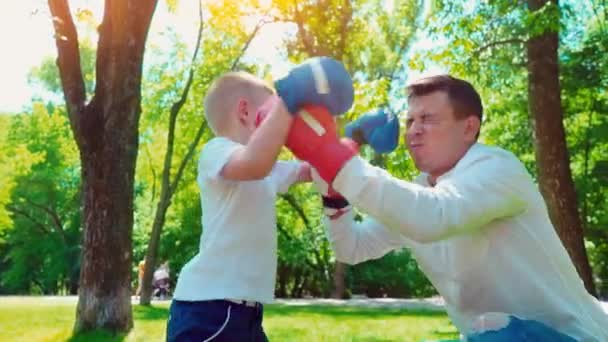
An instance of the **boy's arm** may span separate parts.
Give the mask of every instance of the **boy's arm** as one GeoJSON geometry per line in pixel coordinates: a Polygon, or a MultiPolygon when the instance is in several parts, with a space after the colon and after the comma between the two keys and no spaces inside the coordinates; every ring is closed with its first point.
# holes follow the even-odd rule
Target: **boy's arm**
{"type": "Polygon", "coordinates": [[[223,167],[220,174],[224,179],[244,181],[261,179],[267,176],[270,172],[276,161],[281,149],[284,144],[292,122],[293,118],[287,111],[283,101],[274,96],[272,105],[268,115],[258,128],[252,134],[247,145],[237,148],[231,155],[230,159],[223,167]]]}
{"type": "Polygon", "coordinates": [[[311,165],[306,162],[301,162],[299,167],[297,179],[296,179],[295,183],[305,183],[310,182],[312,181],[311,170],[311,165]]]}
{"type": "Polygon", "coordinates": [[[269,174],[286,139],[293,119],[289,113],[296,115],[298,110],[305,104],[314,104],[328,108],[333,115],[338,115],[344,113],[352,106],[354,95],[353,83],[349,73],[341,62],[327,57],[315,57],[300,65],[293,68],[287,76],[275,82],[277,95],[274,108],[270,110],[269,114],[252,136],[246,146],[235,151],[226,165],[221,174],[225,179],[238,180],[253,180],[263,178],[269,174]]]}
{"type": "Polygon", "coordinates": [[[298,161],[292,160],[290,161],[278,161],[274,166],[268,178],[273,187],[273,191],[276,193],[284,193],[288,191],[291,185],[295,184],[299,179],[301,171],[302,163],[298,161]]]}

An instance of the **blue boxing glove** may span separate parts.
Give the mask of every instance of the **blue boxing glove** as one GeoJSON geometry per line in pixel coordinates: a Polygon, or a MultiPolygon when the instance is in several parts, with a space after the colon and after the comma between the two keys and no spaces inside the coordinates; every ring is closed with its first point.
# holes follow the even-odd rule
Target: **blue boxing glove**
{"type": "Polygon", "coordinates": [[[289,112],[295,115],[300,108],[304,105],[319,105],[324,107],[334,116],[342,114],[350,109],[353,103],[354,95],[353,83],[350,75],[347,71],[342,63],[334,59],[327,57],[313,57],[291,70],[287,76],[274,82],[277,93],[283,100],[289,112]]]}
{"type": "Polygon", "coordinates": [[[399,140],[399,122],[397,117],[386,108],[382,108],[364,114],[354,121],[346,125],[345,130],[345,135],[352,139],[360,145],[369,144],[376,153],[386,153],[391,152],[397,147],[399,140]]]}

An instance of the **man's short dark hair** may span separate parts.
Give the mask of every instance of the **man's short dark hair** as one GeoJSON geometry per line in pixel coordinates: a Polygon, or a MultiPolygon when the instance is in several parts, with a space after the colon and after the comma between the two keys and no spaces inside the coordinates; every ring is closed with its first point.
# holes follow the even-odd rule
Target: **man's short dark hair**
{"type": "Polygon", "coordinates": [[[423,96],[438,91],[442,91],[446,92],[451,103],[454,109],[454,114],[457,119],[462,119],[472,115],[477,116],[481,122],[483,114],[483,108],[480,96],[471,84],[465,80],[459,79],[449,75],[438,75],[420,79],[407,86],[406,90],[408,95],[408,100],[414,97],[423,96]]]}

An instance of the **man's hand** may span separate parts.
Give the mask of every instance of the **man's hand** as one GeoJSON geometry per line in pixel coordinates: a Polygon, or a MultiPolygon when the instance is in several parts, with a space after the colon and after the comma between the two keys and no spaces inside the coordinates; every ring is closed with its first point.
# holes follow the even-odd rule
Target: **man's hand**
{"type": "Polygon", "coordinates": [[[313,167],[311,170],[311,177],[316,189],[318,190],[322,197],[325,215],[329,217],[332,220],[337,219],[345,213],[351,210],[351,205],[344,197],[333,189],[319,174],[313,167]]]}
{"type": "Polygon", "coordinates": [[[397,147],[399,140],[399,122],[396,116],[391,113],[387,108],[384,108],[366,113],[362,115],[356,120],[346,125],[345,130],[345,135],[352,139],[360,145],[368,144],[377,153],[387,153],[391,152],[397,147]]]}

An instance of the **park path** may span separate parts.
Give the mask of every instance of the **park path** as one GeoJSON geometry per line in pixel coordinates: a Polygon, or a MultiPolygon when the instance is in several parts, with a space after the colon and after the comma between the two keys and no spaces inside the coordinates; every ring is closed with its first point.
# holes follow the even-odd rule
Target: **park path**
{"type": "MultiPolygon", "coordinates": [[[[289,299],[276,299],[274,303],[283,305],[298,306],[323,305],[334,306],[368,307],[371,308],[399,308],[417,310],[423,310],[444,311],[444,305],[443,301],[439,296],[434,298],[420,299],[379,298],[358,298],[346,300],[319,298],[289,299]]],[[[77,303],[78,296],[0,296],[0,302],[8,304],[26,300],[35,300],[42,305],[52,305],[58,303],[77,303]]],[[[138,304],[138,298],[132,296],[132,304],[138,304]]],[[[168,302],[171,300],[159,300],[155,299],[154,303],[168,302]]]]}
{"type": "MultiPolygon", "coordinates": [[[[385,308],[415,310],[445,311],[445,303],[441,297],[435,297],[419,299],[385,298],[358,298],[344,300],[321,298],[283,299],[276,299],[274,303],[283,305],[300,306],[318,305],[339,306],[362,307],[375,308],[385,308]]],[[[19,302],[26,298],[31,299],[36,299],[41,304],[66,303],[77,303],[78,296],[42,296],[38,297],[20,296],[0,296],[0,302],[8,304],[11,302],[19,302]]],[[[608,313],[608,302],[601,302],[605,312],[608,313]]],[[[132,297],[132,304],[138,304],[138,298],[132,297]]],[[[169,302],[169,300],[160,301],[155,299],[154,302],[169,302]]]]}

